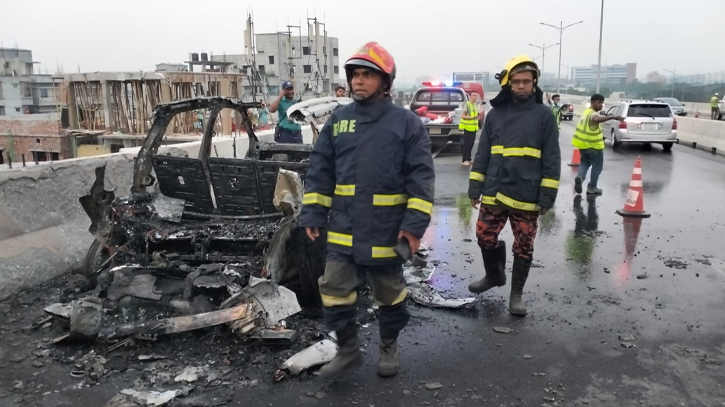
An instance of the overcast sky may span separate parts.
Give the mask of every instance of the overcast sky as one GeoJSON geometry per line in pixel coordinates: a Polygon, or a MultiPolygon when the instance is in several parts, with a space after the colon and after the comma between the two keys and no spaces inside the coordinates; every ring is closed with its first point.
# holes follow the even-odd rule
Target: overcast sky
{"type": "MultiPolygon", "coordinates": [[[[442,75],[457,71],[497,71],[509,58],[520,53],[540,55],[540,51],[527,44],[556,44],[559,40],[558,31],[538,23],[567,24],[581,20],[585,22],[565,30],[563,42],[562,77],[568,66],[596,65],[599,36],[600,0],[496,0],[375,0],[355,1],[333,0],[269,0],[253,2],[217,0],[0,0],[0,40],[3,46],[31,49],[42,70],[53,73],[58,65],[72,72],[117,71],[153,70],[156,63],[185,61],[189,52],[244,53],[243,32],[247,10],[253,10],[256,33],[282,31],[287,24],[299,25],[309,15],[324,19],[330,36],[339,37],[341,60],[367,41],[377,40],[392,53],[397,63],[399,78],[409,81],[420,75],[442,75]]],[[[685,74],[725,71],[725,37],[723,30],[725,15],[725,0],[605,0],[602,64],[636,62],[638,78],[656,70],[669,76],[665,69],[685,74]]],[[[556,73],[559,51],[557,45],[546,52],[545,72],[556,73]]]]}

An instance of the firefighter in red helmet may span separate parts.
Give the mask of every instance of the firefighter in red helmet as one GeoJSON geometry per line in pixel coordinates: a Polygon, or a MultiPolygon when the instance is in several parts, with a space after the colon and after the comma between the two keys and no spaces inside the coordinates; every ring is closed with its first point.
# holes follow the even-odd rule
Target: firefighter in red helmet
{"type": "Polygon", "coordinates": [[[359,366],[362,358],[355,319],[358,277],[367,275],[373,290],[374,300],[379,307],[380,337],[380,358],[377,371],[380,376],[387,377],[397,374],[399,362],[397,337],[410,318],[405,305],[407,292],[402,270],[403,259],[393,249],[399,241],[407,242],[413,254],[417,251],[422,237],[430,222],[433,204],[434,171],[430,140],[421,121],[413,112],[394,105],[389,95],[396,73],[394,58],[379,44],[370,41],[345,62],[347,81],[355,102],[335,111],[325,125],[311,153],[299,226],[304,227],[310,239],[327,238],[327,261],[324,274],[319,280],[325,325],[337,334],[339,351],[331,362],[321,368],[320,373],[325,378],[337,378],[346,370],[359,366]]]}

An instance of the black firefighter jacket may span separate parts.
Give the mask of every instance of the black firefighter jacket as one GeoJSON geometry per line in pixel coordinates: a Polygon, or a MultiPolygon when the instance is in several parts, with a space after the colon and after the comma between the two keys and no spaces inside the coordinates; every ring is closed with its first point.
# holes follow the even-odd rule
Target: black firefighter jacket
{"type": "Polygon", "coordinates": [[[419,117],[410,111],[394,105],[389,97],[370,105],[353,103],[334,112],[322,130],[310,156],[310,167],[306,176],[304,198],[299,223],[301,227],[328,227],[328,259],[353,262],[362,265],[376,265],[400,262],[393,249],[401,229],[421,238],[430,223],[433,201],[433,187],[435,178],[430,139],[419,117]]]}
{"type": "Polygon", "coordinates": [[[490,207],[501,207],[523,213],[536,213],[541,208],[551,208],[555,201],[559,185],[561,160],[556,119],[549,108],[531,99],[520,104],[506,103],[491,110],[486,118],[475,159],[470,173],[468,194],[470,198],[480,198],[483,205],[490,207]]]}

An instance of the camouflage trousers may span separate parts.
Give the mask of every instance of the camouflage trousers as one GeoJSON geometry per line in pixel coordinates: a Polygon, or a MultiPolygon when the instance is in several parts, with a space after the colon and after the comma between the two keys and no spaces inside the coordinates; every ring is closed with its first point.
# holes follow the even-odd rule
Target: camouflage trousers
{"type": "Polygon", "coordinates": [[[491,208],[480,205],[479,217],[476,226],[476,234],[479,246],[483,249],[495,249],[498,245],[498,237],[508,220],[510,223],[514,236],[514,243],[512,249],[514,255],[531,260],[534,249],[534,241],[537,233],[538,221],[538,214],[524,214],[499,208],[491,208]]]}

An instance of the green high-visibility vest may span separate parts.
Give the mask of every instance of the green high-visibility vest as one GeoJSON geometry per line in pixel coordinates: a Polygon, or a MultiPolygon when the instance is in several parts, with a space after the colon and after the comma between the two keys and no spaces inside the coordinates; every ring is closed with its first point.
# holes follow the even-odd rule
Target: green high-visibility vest
{"type": "Polygon", "coordinates": [[[718,105],[719,101],[717,96],[713,96],[710,101],[711,107],[718,107],[718,105]]]}
{"type": "Polygon", "coordinates": [[[464,114],[468,116],[474,117],[474,119],[465,119],[462,117],[459,124],[459,129],[466,131],[477,132],[479,128],[478,125],[478,109],[477,105],[469,101],[470,102],[466,102],[464,114]]]}
{"type": "Polygon", "coordinates": [[[561,117],[562,115],[560,107],[559,108],[556,104],[552,104],[551,107],[552,113],[555,115],[559,129],[562,127],[560,127],[561,117]]]}
{"type": "Polygon", "coordinates": [[[592,149],[603,150],[605,147],[603,133],[601,124],[598,124],[596,130],[592,130],[589,125],[590,123],[590,116],[595,113],[593,109],[589,108],[583,112],[581,119],[577,125],[572,141],[572,145],[580,150],[587,149],[592,149]]]}

